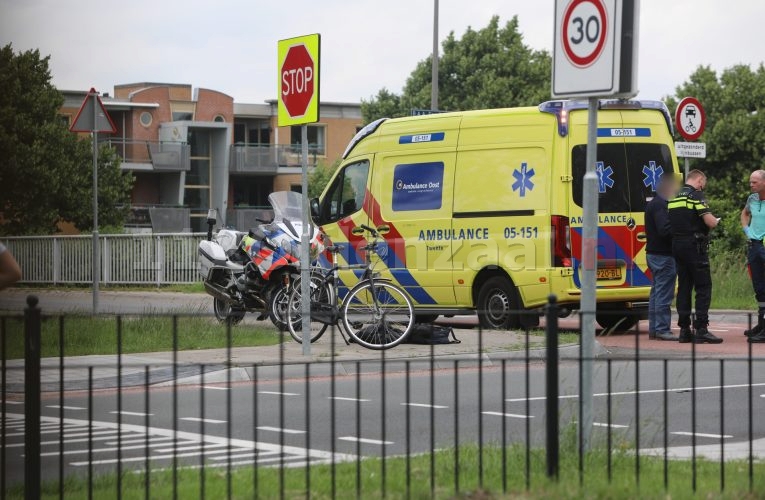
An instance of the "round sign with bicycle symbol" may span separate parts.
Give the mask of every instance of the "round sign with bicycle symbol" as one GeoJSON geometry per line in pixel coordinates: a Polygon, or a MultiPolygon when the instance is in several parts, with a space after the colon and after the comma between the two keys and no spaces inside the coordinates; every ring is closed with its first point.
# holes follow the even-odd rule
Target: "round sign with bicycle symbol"
{"type": "Polygon", "coordinates": [[[679,133],[687,140],[692,141],[698,139],[702,134],[705,127],[706,117],[705,112],[701,104],[696,98],[690,97],[685,97],[678,105],[675,116],[675,122],[679,133]]]}

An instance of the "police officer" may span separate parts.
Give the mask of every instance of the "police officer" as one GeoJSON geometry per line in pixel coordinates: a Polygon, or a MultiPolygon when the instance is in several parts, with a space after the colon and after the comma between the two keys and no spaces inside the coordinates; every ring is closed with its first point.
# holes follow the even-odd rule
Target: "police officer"
{"type": "Polygon", "coordinates": [[[765,170],[756,170],[751,174],[749,183],[752,193],[748,198],[741,214],[741,222],[748,241],[747,261],[749,266],[753,288],[758,305],[758,311],[757,324],[751,329],[744,332],[751,343],[765,343],[765,248],[762,243],[765,236],[765,170]]]}
{"type": "Polygon", "coordinates": [[[710,229],[716,227],[719,221],[711,212],[702,192],[706,185],[707,180],[705,174],[698,170],[693,170],[688,173],[685,184],[674,199],[668,202],[668,211],[672,232],[672,245],[678,276],[678,290],[676,304],[679,318],[678,323],[680,330],[679,343],[692,342],[718,344],[724,340],[708,332],[708,312],[711,300],[712,287],[708,251],[708,234],[710,229]],[[692,293],[695,288],[695,319],[691,325],[691,305],[692,293]]]}

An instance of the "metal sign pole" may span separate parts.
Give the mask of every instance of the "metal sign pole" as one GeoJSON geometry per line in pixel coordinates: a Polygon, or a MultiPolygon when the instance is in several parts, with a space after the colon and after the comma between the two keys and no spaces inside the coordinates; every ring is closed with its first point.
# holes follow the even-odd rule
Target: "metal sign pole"
{"type": "Polygon", "coordinates": [[[438,110],[439,90],[439,83],[438,78],[439,64],[438,53],[439,55],[438,40],[438,31],[439,9],[439,0],[434,0],[434,13],[433,36],[432,65],[431,106],[431,110],[438,110]]]}
{"type": "Polygon", "coordinates": [[[310,269],[311,265],[310,258],[310,228],[311,224],[308,191],[308,177],[307,173],[308,165],[308,148],[307,125],[303,124],[301,127],[301,147],[302,151],[301,166],[301,176],[302,196],[303,208],[302,206],[303,217],[300,260],[301,280],[302,354],[309,357],[311,353],[311,346],[310,339],[311,335],[310,324],[310,269]]]}
{"type": "Polygon", "coordinates": [[[99,228],[98,223],[98,145],[97,141],[98,135],[97,129],[99,108],[97,94],[92,92],[93,106],[93,131],[92,135],[93,157],[93,215],[92,268],[93,290],[93,314],[97,314],[99,310],[99,292],[100,270],[99,228]]]}
{"type": "Polygon", "coordinates": [[[684,171],[685,175],[684,177],[684,181],[687,179],[689,171],[689,159],[687,156],[684,160],[684,171]]]}
{"type": "Polygon", "coordinates": [[[586,171],[583,182],[583,196],[584,202],[583,213],[582,263],[581,267],[582,291],[581,308],[582,313],[581,346],[581,405],[582,409],[581,422],[581,445],[586,451],[590,445],[590,435],[593,422],[592,406],[593,402],[592,380],[593,376],[593,349],[595,337],[596,286],[598,217],[598,179],[596,171],[597,151],[597,116],[599,101],[597,97],[590,97],[588,109],[588,134],[586,158],[586,171]]]}

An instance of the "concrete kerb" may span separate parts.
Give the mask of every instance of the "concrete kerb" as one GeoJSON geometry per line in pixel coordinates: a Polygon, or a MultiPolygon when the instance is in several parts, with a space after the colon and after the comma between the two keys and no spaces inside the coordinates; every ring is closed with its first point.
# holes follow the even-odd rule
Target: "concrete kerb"
{"type": "MultiPolygon", "coordinates": [[[[410,371],[426,371],[431,369],[431,364],[435,370],[453,369],[458,361],[460,368],[478,367],[479,362],[485,367],[499,366],[503,360],[521,361],[526,359],[526,350],[519,351],[500,351],[488,353],[434,354],[432,363],[429,355],[389,358],[385,360],[383,370],[383,360],[371,359],[351,361],[337,361],[333,364],[330,360],[312,360],[305,362],[288,362],[282,366],[271,364],[263,364],[246,367],[242,366],[221,369],[204,375],[205,384],[252,381],[268,381],[279,380],[282,375],[285,380],[302,379],[308,373],[310,377],[345,376],[351,376],[357,373],[369,375],[382,373],[391,374],[404,372],[408,361],[410,371]],[[311,366],[306,373],[306,364],[311,366]]],[[[558,351],[561,359],[576,359],[579,355],[579,344],[561,346],[558,351]]],[[[537,362],[546,360],[546,352],[543,347],[528,350],[528,360],[537,362]]],[[[195,375],[178,379],[175,384],[200,384],[203,380],[202,375],[195,375]]],[[[608,351],[596,344],[596,358],[605,355],[608,351]]],[[[159,386],[173,385],[171,380],[154,385],[159,386]]]]}
{"type": "MultiPolygon", "coordinates": [[[[316,357],[305,361],[291,357],[280,366],[275,356],[268,361],[240,359],[247,357],[240,354],[248,348],[237,348],[231,358],[241,358],[235,361],[225,361],[226,349],[186,352],[179,353],[179,358],[188,355],[210,361],[204,363],[180,359],[174,368],[172,364],[172,353],[147,353],[122,356],[121,375],[118,380],[116,356],[88,356],[64,358],[64,378],[63,389],[67,391],[98,390],[146,386],[169,387],[176,385],[221,384],[239,382],[286,380],[303,379],[307,372],[310,377],[351,376],[357,373],[370,375],[382,373],[391,374],[404,372],[408,363],[411,371],[453,369],[459,360],[459,368],[477,367],[481,362],[484,367],[495,367],[504,360],[523,361],[527,355],[527,350],[497,350],[486,352],[437,353],[438,346],[434,346],[432,362],[430,346],[417,346],[423,354],[399,356],[371,351],[372,355],[365,358],[334,360],[316,357]],[[93,367],[92,385],[88,380],[88,367],[93,367]],[[145,376],[148,366],[148,384],[145,376]]],[[[62,386],[59,377],[59,358],[45,358],[42,363],[42,392],[58,392],[62,386]]],[[[10,360],[6,365],[8,369],[6,388],[7,393],[24,393],[23,360],[10,360]]],[[[562,359],[576,359],[579,355],[578,343],[559,347],[559,354],[562,359]]],[[[547,355],[544,348],[528,349],[528,360],[535,362],[545,361],[547,355]]],[[[608,352],[596,344],[596,356],[603,356],[608,352]]],[[[295,343],[293,349],[301,347],[295,343]]]]}

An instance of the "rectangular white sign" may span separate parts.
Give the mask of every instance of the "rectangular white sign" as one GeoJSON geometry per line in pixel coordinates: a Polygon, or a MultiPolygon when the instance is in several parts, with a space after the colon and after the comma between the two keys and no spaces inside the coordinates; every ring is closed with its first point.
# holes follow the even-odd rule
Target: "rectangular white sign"
{"type": "Polygon", "coordinates": [[[706,144],[699,142],[676,142],[675,145],[676,154],[678,157],[689,158],[706,158],[706,144]]]}
{"type": "Polygon", "coordinates": [[[555,0],[552,97],[605,97],[616,96],[629,98],[636,94],[638,21],[639,17],[639,0],[555,0]]]}

